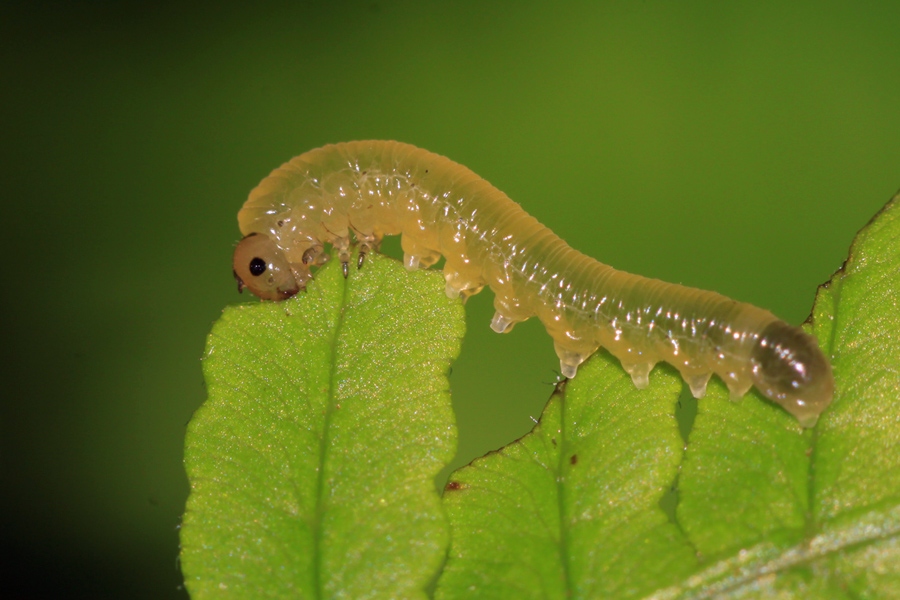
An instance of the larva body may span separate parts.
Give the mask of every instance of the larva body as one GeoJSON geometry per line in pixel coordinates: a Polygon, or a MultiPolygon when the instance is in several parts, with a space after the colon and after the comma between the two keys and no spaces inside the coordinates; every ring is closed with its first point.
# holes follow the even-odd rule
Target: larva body
{"type": "Polygon", "coordinates": [[[400,234],[407,269],[432,266],[442,255],[448,296],[471,295],[488,285],[495,294],[495,315],[490,326],[497,332],[507,332],[516,323],[537,315],[553,339],[564,376],[573,377],[580,363],[602,346],[618,358],[639,389],[647,386],[649,373],[658,361],[669,362],[679,370],[697,398],[704,394],[711,373],[721,376],[736,400],[753,386],[797,417],[802,425],[811,427],[832,399],[833,389],[832,369],[812,337],[761,309],[717,294],[618,271],[574,250],[505,195],[467,168],[448,159],[407,144],[389,141],[364,141],[330,145],[302,154],[275,170],[254,189],[238,216],[244,239],[235,251],[235,273],[241,287],[246,285],[263,298],[282,300],[302,288],[311,276],[310,267],[325,262],[324,244],[332,244],[343,262],[348,260],[352,233],[364,251],[377,248],[383,236],[400,234]]]}

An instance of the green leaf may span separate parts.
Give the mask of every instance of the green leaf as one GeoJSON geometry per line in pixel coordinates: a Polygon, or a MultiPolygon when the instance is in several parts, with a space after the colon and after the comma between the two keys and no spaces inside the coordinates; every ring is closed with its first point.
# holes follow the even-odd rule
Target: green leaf
{"type": "Polygon", "coordinates": [[[577,378],[559,386],[534,431],[519,441],[454,473],[443,495],[453,533],[451,554],[438,588],[438,598],[614,598],[627,595],[636,586],[639,590],[650,572],[686,571],[681,564],[693,557],[690,547],[680,539],[679,532],[658,506],[663,493],[675,477],[682,452],[678,426],[672,415],[681,387],[680,380],[668,370],[655,373],[650,390],[638,391],[616,361],[602,352],[580,367],[577,378]]]}
{"type": "Polygon", "coordinates": [[[182,566],[192,598],[425,598],[423,589],[434,579],[446,553],[448,534],[433,477],[453,458],[456,436],[446,376],[464,330],[462,306],[443,295],[443,278],[436,272],[407,273],[397,262],[370,254],[364,267],[344,279],[337,263],[322,269],[308,291],[281,303],[257,303],[227,308],[209,336],[204,367],[209,396],[188,425],[185,462],[191,485],[182,531],[182,566]]]}
{"type": "Polygon", "coordinates": [[[857,236],[847,263],[818,294],[810,328],[833,361],[837,396],[814,430],[802,430],[790,415],[755,393],[738,403],[729,402],[724,385],[716,379],[701,401],[685,450],[673,415],[680,385],[669,369],[656,369],[649,390],[636,391],[616,361],[601,352],[579,370],[578,377],[558,389],[531,435],[454,473],[444,495],[453,538],[447,565],[438,585],[437,598],[900,598],[900,334],[900,195],[857,236]],[[659,506],[671,484],[677,481],[677,510],[670,516],[659,506]]]}

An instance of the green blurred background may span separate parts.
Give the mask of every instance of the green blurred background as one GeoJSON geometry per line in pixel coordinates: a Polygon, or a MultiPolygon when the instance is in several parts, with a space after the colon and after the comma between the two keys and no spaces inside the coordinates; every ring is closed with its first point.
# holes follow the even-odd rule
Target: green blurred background
{"type": "MultiPolygon", "coordinates": [[[[251,187],[289,157],[326,143],[368,138],[400,139],[451,157],[483,175],[575,247],[622,269],[716,291],[763,306],[796,324],[806,318],[817,286],[841,265],[853,235],[900,187],[900,3],[894,2],[409,2],[363,2],[257,4],[251,11],[234,3],[192,7],[179,3],[3,3],[0,13],[5,285],[2,427],[2,502],[4,570],[2,597],[183,598],[177,564],[177,529],[188,488],[181,462],[185,425],[205,397],[199,362],[207,332],[225,305],[241,301],[229,271],[232,246],[239,236],[234,216],[251,187]]],[[[461,433],[457,467],[526,433],[539,416],[558,367],[548,338],[536,322],[525,323],[508,337],[490,333],[491,296],[483,293],[468,304],[469,332],[451,378],[461,433]]]]}

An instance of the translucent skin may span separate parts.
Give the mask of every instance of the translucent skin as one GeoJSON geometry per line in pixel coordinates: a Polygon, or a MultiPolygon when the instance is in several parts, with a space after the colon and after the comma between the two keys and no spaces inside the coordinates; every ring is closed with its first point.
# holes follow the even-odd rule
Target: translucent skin
{"type": "MultiPolygon", "coordinates": [[[[263,257],[257,240],[250,251],[241,242],[235,252],[235,272],[246,272],[248,260],[256,258],[268,264],[289,264],[298,290],[311,278],[310,267],[325,262],[324,244],[333,244],[341,261],[347,264],[352,233],[363,252],[377,248],[384,235],[400,235],[408,269],[431,266],[443,255],[448,297],[473,295],[487,285],[495,293],[495,315],[490,326],[497,332],[508,332],[514,324],[537,315],[553,339],[564,376],[574,377],[578,365],[602,346],[618,358],[639,389],[649,385],[648,375],[657,362],[666,361],[679,370],[696,397],[701,397],[713,372],[723,379],[736,400],[753,386],[795,416],[805,428],[812,426],[833,397],[833,378],[830,366],[813,337],[764,310],[717,294],[620,272],[573,249],[504,194],[464,166],[411,145],[389,141],[361,141],[326,146],[298,156],[272,172],[252,193],[237,217],[243,234],[263,234],[278,248],[263,257]]],[[[244,281],[260,297],[278,300],[284,289],[268,290],[261,275],[255,287],[244,281]]]]}

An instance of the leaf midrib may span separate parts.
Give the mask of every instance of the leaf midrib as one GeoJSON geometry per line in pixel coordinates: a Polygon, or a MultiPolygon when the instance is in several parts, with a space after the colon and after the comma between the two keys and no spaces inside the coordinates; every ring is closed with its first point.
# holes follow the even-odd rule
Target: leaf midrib
{"type": "Polygon", "coordinates": [[[559,546],[560,564],[563,571],[563,579],[566,593],[571,594],[574,590],[569,559],[569,549],[568,530],[569,516],[566,510],[566,501],[565,490],[569,484],[563,476],[569,443],[567,436],[566,422],[567,418],[567,403],[565,399],[566,381],[561,386],[557,386],[554,395],[558,395],[560,404],[559,442],[556,448],[558,455],[556,480],[559,526],[560,533],[559,546]]]}
{"type": "Polygon", "coordinates": [[[337,400],[335,393],[337,386],[338,342],[345,321],[344,317],[349,295],[348,279],[344,278],[340,280],[342,292],[336,321],[332,330],[333,334],[330,341],[331,353],[329,368],[329,386],[319,451],[319,467],[316,482],[316,506],[314,522],[313,549],[313,589],[316,590],[317,598],[325,598],[324,583],[321,578],[322,566],[322,543],[323,533],[322,529],[324,498],[326,485],[325,460],[329,447],[329,431],[337,400]]]}
{"type": "MultiPolygon", "coordinates": [[[[823,543],[821,549],[812,549],[818,540],[824,542],[831,538],[838,538],[840,532],[844,532],[855,525],[860,525],[860,519],[854,519],[849,525],[808,538],[795,545],[779,548],[769,542],[763,541],[749,548],[742,549],[742,555],[751,557],[742,561],[739,555],[733,555],[709,565],[701,572],[689,577],[694,582],[684,586],[679,585],[656,591],[643,600],[698,600],[714,597],[737,589],[762,576],[776,573],[832,555],[864,547],[877,542],[900,538],[900,521],[895,520],[882,531],[874,531],[868,526],[863,535],[848,535],[846,540],[833,544],[823,543]],[[771,556],[760,560],[758,556],[767,554],[771,556]]],[[[866,508],[864,513],[878,517],[900,512],[900,502],[896,502],[888,507],[883,507],[881,503],[866,508]]]]}

